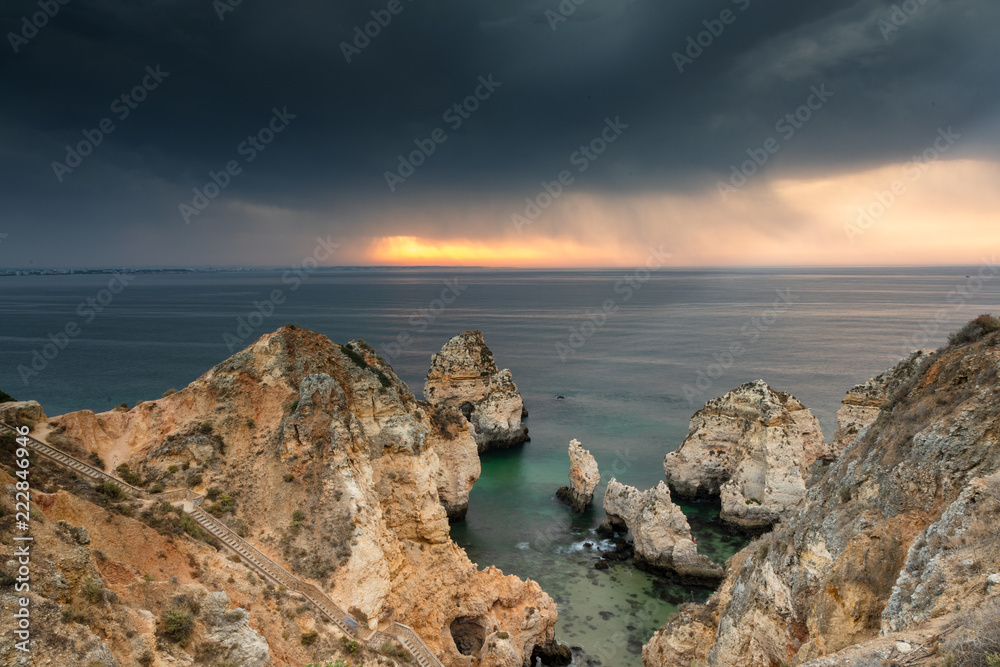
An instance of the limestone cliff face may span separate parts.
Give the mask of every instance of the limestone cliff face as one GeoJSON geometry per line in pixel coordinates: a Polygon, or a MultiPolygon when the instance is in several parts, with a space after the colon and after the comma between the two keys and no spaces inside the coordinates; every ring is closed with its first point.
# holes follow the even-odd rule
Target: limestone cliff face
{"type": "Polygon", "coordinates": [[[588,450],[584,450],[580,442],[574,439],[570,442],[568,450],[570,461],[570,486],[560,488],[557,492],[557,496],[574,508],[578,512],[584,512],[590,505],[593,498],[594,491],[600,482],[600,475],[597,462],[588,450]]]}
{"type": "Polygon", "coordinates": [[[72,413],[55,420],[62,436],[98,453],[112,468],[124,462],[135,475],[170,488],[187,485],[216,499],[205,506],[274,560],[325,591],[345,609],[356,607],[374,626],[393,619],[412,626],[449,667],[469,666],[482,645],[477,632],[504,631],[526,665],[533,648],[553,642],[557,607],[534,581],[523,581],[492,568],[480,571],[450,539],[446,505],[460,504],[478,475],[478,457],[454,419],[420,402],[370,348],[359,340],[340,347],[318,334],[290,326],[264,337],[214,368],[175,395],[138,405],[128,412],[72,413]]]}
{"type": "Polygon", "coordinates": [[[864,428],[874,422],[883,403],[889,400],[899,388],[908,382],[919,369],[921,364],[931,353],[927,351],[917,351],[887,370],[863,383],[852,387],[847,393],[837,414],[837,426],[833,443],[834,453],[838,454],[850,444],[864,428]]]}
{"type": "Polygon", "coordinates": [[[0,421],[12,425],[26,424],[32,426],[40,422],[47,420],[41,405],[35,401],[14,401],[12,402],[0,403],[0,421]]]}
{"type": "Polygon", "coordinates": [[[524,414],[523,401],[509,370],[498,370],[491,351],[486,347],[481,331],[466,331],[448,341],[437,354],[433,355],[424,386],[424,397],[434,407],[457,408],[468,419],[472,433],[480,452],[510,447],[524,442],[528,439],[526,426],[521,421],[524,414]]]}
{"type": "Polygon", "coordinates": [[[689,433],[679,449],[665,456],[664,467],[669,486],[681,497],[720,496],[722,503],[721,519],[744,527],[764,527],[788,517],[805,495],[808,470],[818,459],[832,458],[831,450],[824,442],[818,420],[796,399],[786,392],[774,392],[762,379],[741,386],[719,398],[708,401],[691,419],[689,433]]]}
{"type": "Polygon", "coordinates": [[[676,575],[681,581],[695,583],[717,582],[723,576],[723,569],[708,558],[698,554],[687,519],[680,508],[672,502],[669,489],[663,481],[658,486],[641,493],[634,487],[623,485],[613,478],[608,483],[603,505],[611,524],[619,530],[628,529],[632,534],[637,564],[676,575]]]}
{"type": "Polygon", "coordinates": [[[807,495],[798,512],[730,560],[724,584],[708,603],[671,622],[652,639],[645,652],[647,666],[687,664],[670,660],[705,658],[709,667],[770,667],[781,664],[823,667],[900,656],[911,641],[926,646],[933,656],[964,616],[998,593],[988,578],[1000,568],[1000,555],[995,528],[1000,509],[1000,449],[997,445],[1000,428],[1000,332],[976,342],[945,348],[927,357],[883,405],[876,420],[851,443],[807,495]]]}

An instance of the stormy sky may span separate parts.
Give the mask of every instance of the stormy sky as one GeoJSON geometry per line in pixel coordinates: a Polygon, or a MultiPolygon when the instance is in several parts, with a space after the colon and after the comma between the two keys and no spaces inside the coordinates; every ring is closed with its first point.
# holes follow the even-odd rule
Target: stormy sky
{"type": "Polygon", "coordinates": [[[993,0],[831,0],[824,2],[741,0],[376,0],[360,3],[181,0],[6,0],[0,10],[0,155],[0,266],[290,265],[312,254],[319,237],[339,245],[327,264],[458,264],[512,266],[621,266],[641,263],[650,248],[665,248],[675,265],[747,265],[976,263],[1000,246],[1000,5],[993,0]]]}

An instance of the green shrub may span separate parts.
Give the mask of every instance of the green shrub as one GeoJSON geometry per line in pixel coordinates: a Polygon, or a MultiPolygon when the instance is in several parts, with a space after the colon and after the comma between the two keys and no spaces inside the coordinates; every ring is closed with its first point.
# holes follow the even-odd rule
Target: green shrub
{"type": "Polygon", "coordinates": [[[120,501],[126,499],[126,494],[119,485],[107,480],[105,480],[95,487],[96,492],[112,500],[116,500],[120,501]]]}
{"type": "Polygon", "coordinates": [[[163,636],[173,642],[178,644],[183,647],[189,643],[194,629],[194,616],[190,611],[179,608],[173,608],[165,611],[162,616],[163,628],[163,636]]]}
{"type": "Polygon", "coordinates": [[[216,486],[212,486],[207,489],[205,494],[208,499],[215,502],[222,493],[222,489],[216,486]]]}
{"type": "Polygon", "coordinates": [[[101,582],[87,577],[83,583],[82,593],[85,599],[92,604],[96,604],[102,601],[104,597],[104,587],[101,582]]]}
{"type": "Polygon", "coordinates": [[[172,465],[168,467],[168,472],[172,474],[178,472],[180,468],[176,465],[172,465]]]}
{"type": "Polygon", "coordinates": [[[291,412],[295,412],[296,411],[299,404],[299,403],[298,399],[292,403],[291,408],[291,412]]]}
{"type": "Polygon", "coordinates": [[[115,470],[117,476],[130,485],[133,486],[139,487],[143,485],[143,481],[140,476],[131,471],[130,466],[125,463],[121,463],[115,470]]]}
{"type": "Polygon", "coordinates": [[[1000,319],[989,314],[982,314],[969,322],[960,329],[949,336],[949,344],[953,346],[958,345],[975,342],[983,338],[992,332],[1000,330],[1000,319]]]}
{"type": "Polygon", "coordinates": [[[163,392],[162,397],[165,398],[172,395],[177,393],[177,391],[175,388],[171,388],[163,392]]]}
{"type": "Polygon", "coordinates": [[[90,451],[88,454],[88,460],[90,464],[99,469],[103,471],[106,470],[106,464],[102,457],[96,452],[90,451]]]}
{"type": "Polygon", "coordinates": [[[388,657],[405,662],[411,662],[413,658],[411,654],[404,648],[400,645],[394,642],[386,641],[380,647],[379,652],[388,657]]]}
{"type": "Polygon", "coordinates": [[[0,390],[0,403],[13,402],[17,400],[11,396],[4,391],[0,390]]]}
{"type": "Polygon", "coordinates": [[[150,493],[156,494],[160,493],[164,490],[164,486],[159,482],[153,484],[150,488],[150,493]]]}
{"type": "Polygon", "coordinates": [[[199,425],[198,430],[200,434],[206,435],[210,435],[213,431],[213,425],[209,422],[204,422],[199,425]]]}
{"type": "Polygon", "coordinates": [[[318,632],[314,631],[303,632],[300,638],[301,644],[305,646],[310,646],[316,643],[319,637],[318,632]]]}
{"type": "Polygon", "coordinates": [[[180,529],[194,538],[200,540],[206,536],[200,525],[188,514],[184,513],[179,518],[178,525],[180,529]]]}
{"type": "Polygon", "coordinates": [[[358,641],[350,639],[345,636],[340,637],[340,642],[342,646],[350,655],[354,656],[359,652],[360,648],[360,644],[358,641]]]}
{"type": "Polygon", "coordinates": [[[287,483],[293,482],[295,478],[294,476],[290,471],[283,476],[284,481],[287,483]]]}

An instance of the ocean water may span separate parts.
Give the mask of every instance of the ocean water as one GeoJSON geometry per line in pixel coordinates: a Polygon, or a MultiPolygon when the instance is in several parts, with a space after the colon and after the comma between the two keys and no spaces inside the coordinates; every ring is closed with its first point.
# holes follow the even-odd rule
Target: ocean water
{"type": "MultiPolygon", "coordinates": [[[[592,565],[606,545],[592,532],[604,516],[599,501],[610,476],[644,490],[663,479],[662,458],[683,441],[691,414],[707,400],[757,377],[797,396],[818,416],[827,439],[832,437],[838,404],[849,387],[881,371],[908,350],[941,345],[949,332],[980,313],[1000,310],[1000,278],[987,266],[925,268],[625,271],[369,270],[319,270],[300,278],[281,271],[135,275],[124,290],[110,294],[107,275],[0,277],[0,388],[15,397],[39,399],[50,416],[77,409],[107,410],[117,404],[158,398],[166,388],[183,386],[257,336],[289,322],[321,332],[338,342],[361,337],[374,345],[419,396],[430,356],[451,336],[467,329],[481,329],[500,366],[510,368],[529,409],[530,444],[484,456],[482,477],[473,490],[467,521],[452,526],[452,535],[475,562],[538,581],[560,604],[559,638],[610,665],[640,666],[639,647],[684,600],[703,600],[709,591],[675,585],[622,563],[600,572],[592,565]],[[554,499],[555,490],[568,482],[567,444],[574,437],[594,454],[603,472],[595,509],[577,517],[554,499]]],[[[717,508],[707,504],[684,504],[701,550],[721,563],[745,543],[717,525],[717,508]]]]}

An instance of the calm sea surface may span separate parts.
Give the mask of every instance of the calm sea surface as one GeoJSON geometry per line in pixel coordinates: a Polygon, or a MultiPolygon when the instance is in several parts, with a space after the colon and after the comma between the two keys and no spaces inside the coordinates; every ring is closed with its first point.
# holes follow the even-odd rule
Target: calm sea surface
{"type": "MultiPolygon", "coordinates": [[[[419,397],[430,356],[451,336],[467,329],[481,329],[500,366],[510,368],[529,408],[530,443],[519,449],[486,455],[466,521],[452,527],[453,537],[481,567],[494,564],[508,573],[537,580],[560,604],[559,638],[610,665],[640,666],[639,647],[684,599],[704,599],[707,591],[672,585],[624,564],[599,572],[592,565],[602,545],[592,532],[604,515],[599,507],[578,518],[553,499],[556,488],[568,482],[567,442],[576,437],[597,457],[605,483],[611,476],[644,490],[663,479],[662,458],[682,442],[690,415],[707,400],[757,377],[796,395],[818,416],[828,439],[833,435],[837,405],[849,387],[881,371],[908,349],[941,345],[949,332],[980,313],[1000,310],[1000,275],[977,281],[978,266],[945,268],[699,271],[655,271],[650,277],[630,271],[542,272],[475,270],[325,270],[312,273],[297,286],[280,271],[185,274],[138,274],[107,305],[87,306],[87,299],[106,300],[107,275],[0,277],[0,388],[17,398],[39,399],[50,416],[77,409],[107,410],[119,403],[159,398],[166,388],[183,386],[229,355],[241,316],[253,325],[247,342],[288,322],[318,331],[339,342],[361,337],[375,346],[419,397]],[[24,383],[17,366],[30,367],[34,351],[51,356],[56,347],[42,348],[69,324],[78,325],[80,333],[24,383]],[[270,317],[250,316],[276,289],[282,298],[270,317]]],[[[722,562],[744,543],[718,529],[711,505],[685,506],[702,551],[722,562]]]]}

